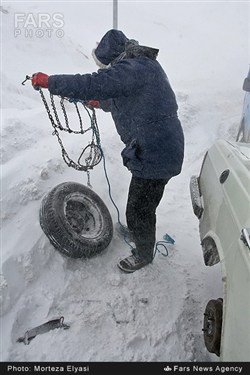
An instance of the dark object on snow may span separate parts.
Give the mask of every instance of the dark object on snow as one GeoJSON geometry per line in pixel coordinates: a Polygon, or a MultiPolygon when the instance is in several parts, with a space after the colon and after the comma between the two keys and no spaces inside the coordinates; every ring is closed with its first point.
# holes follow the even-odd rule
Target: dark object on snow
{"type": "Polygon", "coordinates": [[[243,90],[247,92],[250,92],[250,77],[246,77],[243,84],[243,90]]]}
{"type": "Polygon", "coordinates": [[[81,184],[73,182],[66,182],[57,186],[44,197],[40,209],[40,225],[54,247],[66,256],[74,258],[89,258],[102,252],[109,244],[113,235],[113,225],[111,216],[105,204],[97,194],[87,187],[81,184]]]}
{"type": "Polygon", "coordinates": [[[132,251],[132,255],[129,256],[122,260],[118,263],[118,267],[124,272],[127,273],[132,273],[144,267],[152,262],[152,259],[151,261],[145,258],[140,258],[136,252],[136,248],[135,251],[132,251]]]}
{"type": "Polygon", "coordinates": [[[204,335],[204,339],[206,347],[209,352],[214,353],[218,356],[220,356],[221,333],[222,325],[223,305],[223,301],[221,297],[216,300],[210,300],[207,304],[204,315],[203,328],[204,335]]]}
{"type": "Polygon", "coordinates": [[[70,326],[64,323],[64,317],[61,317],[58,319],[51,320],[45,323],[27,331],[26,331],[24,336],[17,339],[17,342],[24,342],[25,345],[28,345],[32,339],[36,337],[37,335],[49,332],[49,331],[57,328],[61,328],[68,329],[70,326]]]}

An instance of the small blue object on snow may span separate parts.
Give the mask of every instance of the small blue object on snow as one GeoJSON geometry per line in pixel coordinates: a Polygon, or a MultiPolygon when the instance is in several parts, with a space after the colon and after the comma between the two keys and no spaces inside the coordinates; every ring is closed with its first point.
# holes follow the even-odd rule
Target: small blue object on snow
{"type": "Polygon", "coordinates": [[[163,238],[167,243],[174,244],[175,242],[175,241],[170,235],[166,233],[163,237],[163,238]]]}
{"type": "Polygon", "coordinates": [[[157,241],[155,246],[154,255],[153,257],[155,257],[157,251],[163,255],[163,256],[167,257],[168,255],[168,249],[166,245],[167,243],[170,244],[174,244],[175,242],[175,241],[170,235],[166,233],[163,237],[163,240],[165,241],[157,241]],[[165,253],[164,254],[161,250],[160,252],[160,247],[161,245],[164,249],[165,253]]]}

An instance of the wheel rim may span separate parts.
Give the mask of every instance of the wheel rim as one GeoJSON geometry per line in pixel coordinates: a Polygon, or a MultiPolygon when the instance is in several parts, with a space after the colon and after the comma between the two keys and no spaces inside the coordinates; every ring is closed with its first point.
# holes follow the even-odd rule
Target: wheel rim
{"type": "Polygon", "coordinates": [[[78,235],[88,239],[92,239],[97,237],[102,230],[103,224],[102,216],[98,206],[93,203],[93,201],[79,193],[73,193],[68,195],[64,203],[64,214],[67,221],[73,231],[78,235]]]}
{"type": "Polygon", "coordinates": [[[218,357],[220,354],[221,332],[222,324],[222,313],[223,299],[218,299],[216,300],[210,300],[206,308],[204,315],[203,327],[205,344],[209,352],[215,353],[218,357]]]}
{"type": "Polygon", "coordinates": [[[207,313],[206,319],[204,321],[204,330],[206,333],[207,338],[211,340],[213,339],[213,335],[214,335],[216,330],[215,323],[215,318],[213,313],[209,312],[210,313],[207,313]]]}

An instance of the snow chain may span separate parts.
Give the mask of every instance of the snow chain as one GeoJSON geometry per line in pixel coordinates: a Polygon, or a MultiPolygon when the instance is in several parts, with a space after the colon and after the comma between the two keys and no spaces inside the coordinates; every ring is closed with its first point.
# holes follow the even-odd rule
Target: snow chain
{"type": "Polygon", "coordinates": [[[84,107],[88,114],[91,122],[91,126],[84,131],[83,126],[81,115],[76,101],[71,100],[63,98],[61,98],[60,103],[65,120],[65,127],[63,127],[59,118],[54,100],[53,94],[50,94],[51,104],[55,119],[54,119],[52,115],[48,104],[44,95],[43,91],[39,87],[39,92],[51,123],[54,129],[52,135],[56,135],[62,151],[62,155],[63,159],[68,166],[74,168],[79,171],[84,171],[88,172],[101,161],[102,157],[102,152],[100,144],[100,138],[99,131],[96,118],[95,110],[92,108],[92,115],[84,104],[80,100],[80,102],[84,107]],[[66,150],[60,137],[59,130],[64,131],[70,133],[79,134],[83,134],[92,129],[92,139],[90,144],[85,147],[78,158],[77,162],[73,161],[69,156],[66,150]],[[68,100],[68,101],[73,103],[76,109],[80,125],[80,131],[75,131],[70,128],[68,118],[64,104],[64,100],[68,100]],[[81,161],[83,155],[89,148],[89,155],[85,159],[85,166],[81,161]]]}
{"type": "MultiPolygon", "coordinates": [[[[68,166],[74,168],[79,171],[86,171],[88,178],[88,184],[91,188],[90,179],[90,169],[99,164],[103,156],[100,141],[100,137],[95,111],[95,109],[93,108],[89,110],[85,105],[84,101],[79,100],[75,100],[61,97],[60,101],[60,105],[64,116],[65,123],[65,127],[62,125],[58,115],[56,106],[54,100],[54,96],[50,93],[51,106],[53,111],[54,117],[53,116],[44,94],[41,88],[39,86],[38,90],[41,96],[44,105],[51,123],[54,130],[52,134],[56,136],[60,145],[63,159],[68,166]],[[69,133],[80,134],[85,134],[88,130],[92,130],[92,137],[91,141],[83,150],[78,158],[77,162],[73,161],[69,156],[63,144],[59,131],[64,131],[69,133]],[[65,99],[69,102],[74,104],[79,122],[80,127],[80,131],[75,131],[71,129],[69,125],[69,121],[64,103],[65,99]],[[90,119],[90,127],[84,130],[83,128],[83,124],[79,108],[78,103],[82,104],[88,115],[90,119]],[[88,155],[85,159],[85,164],[83,164],[81,160],[83,158],[85,151],[89,151],[88,155]],[[90,110],[92,112],[90,115],[90,110]]],[[[26,75],[25,79],[22,83],[23,86],[27,80],[31,80],[30,76],[26,75]]]]}

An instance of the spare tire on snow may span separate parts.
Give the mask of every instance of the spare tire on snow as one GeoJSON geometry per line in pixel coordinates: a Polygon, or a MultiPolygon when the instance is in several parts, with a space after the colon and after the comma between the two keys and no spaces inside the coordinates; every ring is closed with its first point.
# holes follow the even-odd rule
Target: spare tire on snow
{"type": "Polygon", "coordinates": [[[113,234],[113,225],[110,213],[102,200],[97,194],[87,187],[81,184],[73,182],[66,182],[60,184],[54,188],[43,198],[40,209],[40,224],[44,232],[54,247],[63,254],[72,258],[89,258],[103,251],[110,244],[113,234]]]}

